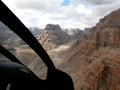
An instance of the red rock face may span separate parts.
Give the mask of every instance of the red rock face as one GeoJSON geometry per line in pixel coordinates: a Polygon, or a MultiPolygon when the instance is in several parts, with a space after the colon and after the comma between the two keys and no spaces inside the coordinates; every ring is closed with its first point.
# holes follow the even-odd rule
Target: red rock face
{"type": "Polygon", "coordinates": [[[69,73],[72,77],[74,82],[75,88],[75,90],[120,90],[120,9],[118,10],[113,12],[104,18],[100,20],[100,21],[95,27],[91,28],[89,33],[84,35],[81,40],[76,41],[65,53],[64,56],[65,63],[60,66],[61,69],[69,73]]]}
{"type": "MultiPolygon", "coordinates": [[[[120,88],[119,80],[120,76],[119,74],[120,74],[119,68],[120,70],[119,63],[120,65],[119,57],[120,59],[120,54],[119,50],[116,49],[116,50],[109,48],[102,48],[98,50],[93,52],[93,54],[89,56],[84,55],[80,55],[82,56],[77,58],[79,58],[79,60],[73,59],[76,60],[78,64],[79,63],[80,64],[76,66],[71,70],[69,72],[73,78],[74,79],[75,89],[76,90],[119,90],[120,88]]],[[[70,62],[73,63],[75,63],[75,61],[70,62]]]]}

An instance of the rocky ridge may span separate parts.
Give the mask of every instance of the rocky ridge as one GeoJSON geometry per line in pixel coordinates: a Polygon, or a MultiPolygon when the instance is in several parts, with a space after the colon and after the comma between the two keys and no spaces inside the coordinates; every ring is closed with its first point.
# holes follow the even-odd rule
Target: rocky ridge
{"type": "Polygon", "coordinates": [[[77,41],[64,53],[64,58],[62,59],[66,60],[59,68],[70,74],[74,80],[75,90],[119,90],[120,88],[120,82],[119,84],[120,76],[120,9],[113,12],[106,16],[97,23],[96,26],[90,29],[89,33],[86,33],[81,39],[77,41]]]}
{"type": "Polygon", "coordinates": [[[64,44],[68,42],[72,39],[67,33],[62,31],[61,27],[59,25],[47,24],[49,25],[45,25],[47,26],[43,29],[38,37],[38,40],[44,48],[46,50],[50,50],[58,47],[59,46],[64,44]]]}

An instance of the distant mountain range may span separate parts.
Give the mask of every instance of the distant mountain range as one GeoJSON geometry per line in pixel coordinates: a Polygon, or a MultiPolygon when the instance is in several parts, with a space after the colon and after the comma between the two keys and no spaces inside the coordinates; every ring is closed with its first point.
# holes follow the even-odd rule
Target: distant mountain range
{"type": "Polygon", "coordinates": [[[70,28],[62,30],[64,31],[70,35],[73,39],[74,40],[80,39],[80,38],[84,33],[84,31],[80,29],[76,28],[70,28]]]}
{"type": "Polygon", "coordinates": [[[28,28],[35,37],[37,38],[41,31],[41,29],[36,27],[31,27],[29,28],[28,28]]]}
{"type": "MultiPolygon", "coordinates": [[[[49,24],[43,29],[40,29],[36,27],[30,27],[29,29],[34,36],[36,37],[46,50],[52,48],[53,48],[68,42],[74,39],[78,39],[76,38],[82,35],[80,34],[79,33],[78,29],[76,32],[74,28],[73,31],[74,32],[72,36],[71,36],[68,34],[70,31],[69,32],[62,30],[60,26],[59,25],[55,25],[49,24]],[[47,45],[48,44],[50,45],[47,45]]],[[[1,45],[3,43],[9,43],[10,46],[11,44],[14,48],[15,46],[18,47],[18,46],[19,45],[23,45],[26,43],[18,37],[17,36],[17,35],[13,33],[10,29],[0,22],[0,35],[1,33],[0,37],[0,41],[1,45]],[[19,44],[17,45],[15,44],[19,44]]]]}
{"type": "Polygon", "coordinates": [[[38,40],[46,50],[49,50],[59,47],[59,46],[69,42],[73,40],[78,39],[78,35],[80,37],[83,33],[82,34],[78,32],[80,31],[75,31],[75,30],[74,28],[73,33],[74,31],[76,32],[72,34],[74,35],[69,35],[67,31],[60,29],[62,28],[58,25],[48,24],[48,26],[47,24],[45,28],[41,30],[41,32],[37,38],[38,40]]]}

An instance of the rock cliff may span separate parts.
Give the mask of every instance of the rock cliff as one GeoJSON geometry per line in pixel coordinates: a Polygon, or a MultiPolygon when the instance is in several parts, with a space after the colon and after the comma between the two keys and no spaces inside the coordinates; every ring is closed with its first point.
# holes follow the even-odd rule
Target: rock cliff
{"type": "Polygon", "coordinates": [[[61,27],[59,25],[47,24],[49,25],[45,25],[47,26],[43,29],[38,37],[38,39],[41,44],[46,50],[50,50],[58,47],[59,46],[64,44],[68,42],[72,39],[67,33],[62,31],[61,27]]]}
{"type": "Polygon", "coordinates": [[[89,33],[87,33],[79,40],[74,43],[64,54],[64,59],[65,61],[59,68],[69,73],[72,77],[74,81],[75,89],[76,90],[119,90],[120,88],[120,82],[119,84],[120,76],[120,9],[113,12],[106,16],[97,23],[96,26],[90,29],[89,33]]]}

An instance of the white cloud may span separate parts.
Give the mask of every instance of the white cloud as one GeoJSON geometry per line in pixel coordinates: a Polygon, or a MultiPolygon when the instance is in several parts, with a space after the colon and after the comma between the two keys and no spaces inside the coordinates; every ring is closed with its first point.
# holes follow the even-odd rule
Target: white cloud
{"type": "Polygon", "coordinates": [[[77,6],[76,9],[77,10],[79,14],[89,15],[92,14],[92,10],[86,7],[85,5],[81,4],[77,6]]]}
{"type": "Polygon", "coordinates": [[[70,4],[65,6],[61,6],[61,3],[65,0],[1,0],[4,1],[9,8],[14,12],[25,25],[29,27],[33,26],[41,28],[44,28],[46,24],[50,23],[55,24],[61,24],[59,25],[63,28],[72,28],[74,27],[83,29],[86,27],[91,27],[95,25],[99,20],[101,18],[108,14],[112,11],[118,9],[120,4],[120,1],[116,0],[71,0],[70,4]]]}
{"type": "Polygon", "coordinates": [[[106,4],[110,4],[116,1],[114,0],[71,0],[71,2],[76,3],[86,3],[94,5],[101,5],[106,4]]]}
{"type": "Polygon", "coordinates": [[[98,16],[104,16],[115,10],[117,10],[119,7],[120,9],[119,4],[120,6],[120,1],[115,1],[115,2],[108,4],[104,5],[106,4],[100,5],[98,5],[92,6],[93,11],[94,9],[94,14],[96,14],[98,16]]]}
{"type": "Polygon", "coordinates": [[[52,10],[56,9],[56,7],[60,6],[60,4],[64,1],[62,0],[16,0],[15,3],[17,8],[22,9],[32,9],[40,11],[49,12],[52,10]]]}

